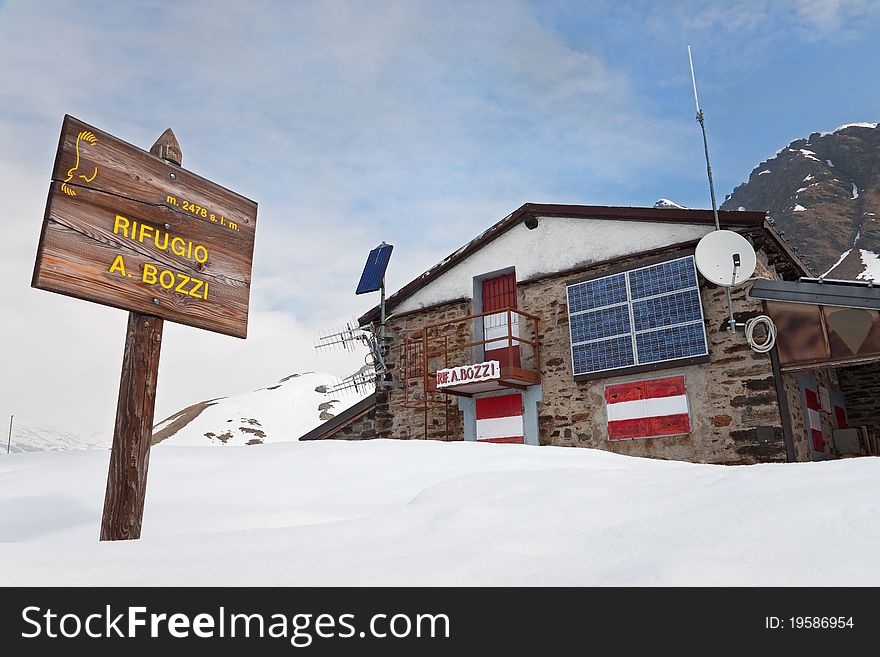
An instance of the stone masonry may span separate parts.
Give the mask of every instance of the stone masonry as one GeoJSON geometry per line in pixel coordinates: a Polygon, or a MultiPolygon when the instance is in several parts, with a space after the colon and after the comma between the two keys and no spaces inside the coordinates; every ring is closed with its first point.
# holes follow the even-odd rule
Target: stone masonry
{"type": "MultiPolygon", "coordinates": [[[[543,318],[538,337],[541,345],[543,399],[538,408],[540,444],[545,445],[598,448],[635,456],[726,464],[740,464],[786,460],[780,417],[769,356],[753,352],[745,342],[741,329],[734,335],[722,329],[728,316],[724,290],[703,282],[701,294],[710,348],[710,362],[653,372],[578,383],[573,380],[565,289],[573,277],[560,275],[518,283],[518,307],[543,318]],[[603,386],[613,383],[684,374],[691,411],[692,430],[690,435],[620,441],[607,440],[603,386]],[[765,427],[763,441],[758,438],[758,427],[765,427]]],[[[417,377],[404,381],[408,392],[395,387],[379,393],[372,432],[368,427],[352,427],[345,437],[361,435],[400,439],[425,438],[440,440],[463,440],[463,419],[453,396],[428,392],[426,409],[422,378],[417,377]]],[[[471,301],[463,299],[389,318],[388,330],[401,336],[418,337],[425,326],[467,317],[473,313],[471,301]]],[[[433,332],[429,344],[461,345],[473,340],[472,320],[458,322],[433,332]]],[[[732,290],[737,322],[761,313],[761,303],[748,298],[748,284],[732,290]]],[[[404,342],[402,337],[394,342],[388,356],[391,380],[402,382],[404,342]]],[[[760,250],[756,275],[767,278],[777,277],[760,250]]],[[[454,364],[474,363],[475,354],[467,349],[453,353],[454,364]]],[[[602,265],[584,271],[578,278],[604,275],[602,265]]],[[[633,268],[645,263],[635,260],[616,265],[633,268]]],[[[444,364],[433,360],[428,368],[433,371],[444,364]]],[[[681,252],[669,254],[669,258],[681,256],[681,252]]]]}
{"type": "MultiPolygon", "coordinates": [[[[522,307],[544,318],[541,341],[543,364],[542,379],[544,403],[539,404],[539,430],[542,445],[596,447],[628,455],[700,462],[734,464],[786,460],[780,417],[769,356],[753,352],[746,343],[741,329],[733,335],[722,328],[728,317],[724,289],[703,284],[701,294],[711,358],[709,363],[577,383],[573,381],[565,288],[568,278],[556,277],[521,286],[522,307]],[[684,374],[691,411],[692,432],[685,436],[613,441],[607,440],[604,394],[604,385],[684,374]],[[758,426],[772,427],[773,439],[766,443],[757,441],[758,426]]],[[[761,313],[761,303],[748,298],[748,284],[732,290],[736,320],[742,321],[761,313]]],[[[765,277],[776,277],[762,256],[756,274],[765,277]]],[[[602,276],[602,267],[587,271],[585,276],[602,276]]],[[[626,266],[636,267],[643,263],[633,261],[626,266]]]]}

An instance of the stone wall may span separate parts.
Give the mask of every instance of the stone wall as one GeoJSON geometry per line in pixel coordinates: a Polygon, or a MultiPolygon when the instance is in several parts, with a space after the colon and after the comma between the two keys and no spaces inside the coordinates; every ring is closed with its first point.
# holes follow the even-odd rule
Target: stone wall
{"type": "MultiPolygon", "coordinates": [[[[701,295],[710,347],[710,362],[587,382],[573,381],[565,285],[571,282],[571,274],[518,283],[518,307],[542,318],[538,338],[541,345],[543,401],[538,404],[538,428],[541,445],[599,448],[628,455],[709,463],[736,464],[786,460],[779,408],[769,355],[754,353],[746,344],[741,327],[734,335],[724,330],[728,312],[724,289],[702,282],[701,295]],[[607,440],[604,385],[680,374],[685,376],[691,413],[692,430],[689,435],[618,441],[607,440]]],[[[463,440],[463,418],[454,397],[429,392],[426,415],[422,378],[404,381],[409,394],[396,387],[378,393],[372,436],[401,439],[463,440]]],[[[401,336],[395,340],[387,357],[393,382],[402,382],[403,336],[416,337],[426,325],[467,317],[473,312],[471,300],[460,300],[389,318],[388,330],[401,336]]],[[[739,322],[761,313],[761,303],[748,297],[749,284],[733,289],[734,314],[739,322]]],[[[474,341],[472,320],[455,323],[444,333],[449,346],[474,341]]],[[[756,275],[766,278],[777,278],[761,251],[756,275]]],[[[578,274],[578,278],[601,276],[608,267],[599,266],[578,274]]],[[[477,354],[459,351],[455,364],[475,362],[477,354]]],[[[641,266],[646,262],[635,260],[615,263],[615,267],[627,268],[641,266]]],[[[352,428],[348,436],[371,435],[369,427],[352,428]]],[[[682,256],[683,252],[669,252],[668,259],[682,256]]],[[[433,371],[444,364],[433,361],[429,369],[433,371]]]]}
{"type": "Polygon", "coordinates": [[[787,397],[795,454],[796,462],[811,461],[810,452],[803,409],[803,402],[795,373],[783,373],[782,378],[785,392],[787,397]]]}
{"type": "Polygon", "coordinates": [[[369,440],[377,437],[376,432],[376,423],[377,407],[374,405],[367,411],[357,416],[338,428],[328,439],[347,440],[369,440]]]}
{"type": "MultiPolygon", "coordinates": [[[[728,314],[724,289],[704,284],[700,290],[710,347],[710,363],[577,383],[573,380],[565,287],[571,281],[563,276],[521,285],[522,307],[544,318],[541,334],[543,402],[539,404],[539,432],[542,445],[594,447],[629,455],[700,462],[735,464],[786,460],[780,417],[769,356],[753,352],[746,343],[741,329],[734,335],[723,330],[728,314]],[[604,388],[606,384],[657,378],[669,375],[684,375],[691,409],[692,430],[690,435],[618,441],[607,440],[604,388]],[[768,442],[759,441],[757,427],[771,427],[772,439],[768,442]]],[[[761,312],[761,303],[748,298],[748,284],[732,290],[737,321],[742,321],[761,312]]],[[[776,277],[762,256],[757,274],[766,277],[776,277]]],[[[601,276],[606,272],[600,267],[587,271],[583,277],[601,276]]],[[[637,267],[644,263],[633,261],[619,265],[637,267]]]]}
{"type": "MultiPolygon", "coordinates": [[[[407,394],[399,388],[390,388],[379,400],[380,414],[386,421],[377,433],[382,437],[402,439],[464,440],[462,413],[458,409],[456,398],[443,393],[432,392],[425,395],[422,377],[403,381],[403,352],[405,338],[420,338],[423,327],[466,317],[472,314],[472,304],[469,299],[439,305],[432,308],[391,317],[387,325],[387,330],[400,336],[392,345],[386,360],[392,381],[405,383],[407,394]]],[[[430,331],[429,340],[429,349],[434,350],[443,345],[463,345],[473,341],[473,327],[471,321],[462,321],[430,331]]],[[[460,359],[454,364],[474,362],[472,348],[452,352],[453,356],[460,359]]],[[[429,370],[433,371],[446,365],[436,357],[429,361],[429,370]]]]}
{"type": "Polygon", "coordinates": [[[840,387],[846,397],[848,422],[851,427],[864,426],[872,427],[876,434],[880,435],[880,364],[875,363],[838,369],[840,387]]]}

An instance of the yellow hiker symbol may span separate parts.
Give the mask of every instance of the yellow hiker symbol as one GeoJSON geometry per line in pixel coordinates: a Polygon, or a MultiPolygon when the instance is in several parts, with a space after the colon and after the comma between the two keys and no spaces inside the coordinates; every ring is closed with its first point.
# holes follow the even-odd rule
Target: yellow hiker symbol
{"type": "MultiPolygon", "coordinates": [[[[80,158],[80,142],[84,141],[94,146],[98,143],[95,135],[89,131],[84,131],[79,133],[75,144],[76,158],[75,164],[67,173],[67,177],[61,185],[62,192],[70,196],[76,196],[75,190],[70,186],[66,184],[72,180],[79,170],[80,158]]],[[[88,182],[93,181],[97,175],[99,167],[95,166],[91,177],[81,174],[76,176],[88,182]]]]}

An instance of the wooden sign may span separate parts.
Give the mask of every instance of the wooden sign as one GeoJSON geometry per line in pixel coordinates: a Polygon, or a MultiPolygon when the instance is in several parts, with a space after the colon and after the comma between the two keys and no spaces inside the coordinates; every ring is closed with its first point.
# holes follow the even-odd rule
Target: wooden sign
{"type": "Polygon", "coordinates": [[[180,168],[182,153],[173,131],[165,130],[148,153],[67,115],[64,120],[45,213],[32,283],[35,287],[128,310],[129,316],[100,535],[101,540],[128,540],[140,538],[141,533],[164,319],[242,338],[246,337],[257,203],[180,168]]]}
{"type": "Polygon", "coordinates": [[[246,337],[257,207],[253,201],[171,163],[179,160],[179,149],[171,131],[162,159],[68,115],[64,120],[47,203],[32,283],[34,287],[241,338],[246,337]]]}

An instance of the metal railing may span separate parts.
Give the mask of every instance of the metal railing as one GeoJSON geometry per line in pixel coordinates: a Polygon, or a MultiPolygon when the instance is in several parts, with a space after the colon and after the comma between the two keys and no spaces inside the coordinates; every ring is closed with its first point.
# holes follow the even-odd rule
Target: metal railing
{"type": "Polygon", "coordinates": [[[396,405],[422,412],[426,438],[427,437],[430,408],[437,408],[443,415],[439,422],[446,425],[447,440],[450,420],[450,394],[462,394],[436,388],[436,374],[439,369],[472,364],[484,360],[487,351],[501,366],[501,386],[519,388],[540,382],[541,357],[539,340],[540,317],[512,307],[454,318],[429,324],[405,338],[399,348],[399,379],[403,386],[396,405]],[[493,336],[486,336],[486,328],[492,329],[493,336]],[[486,322],[487,318],[497,318],[495,322],[486,322]],[[481,333],[483,339],[474,339],[481,333]]]}

